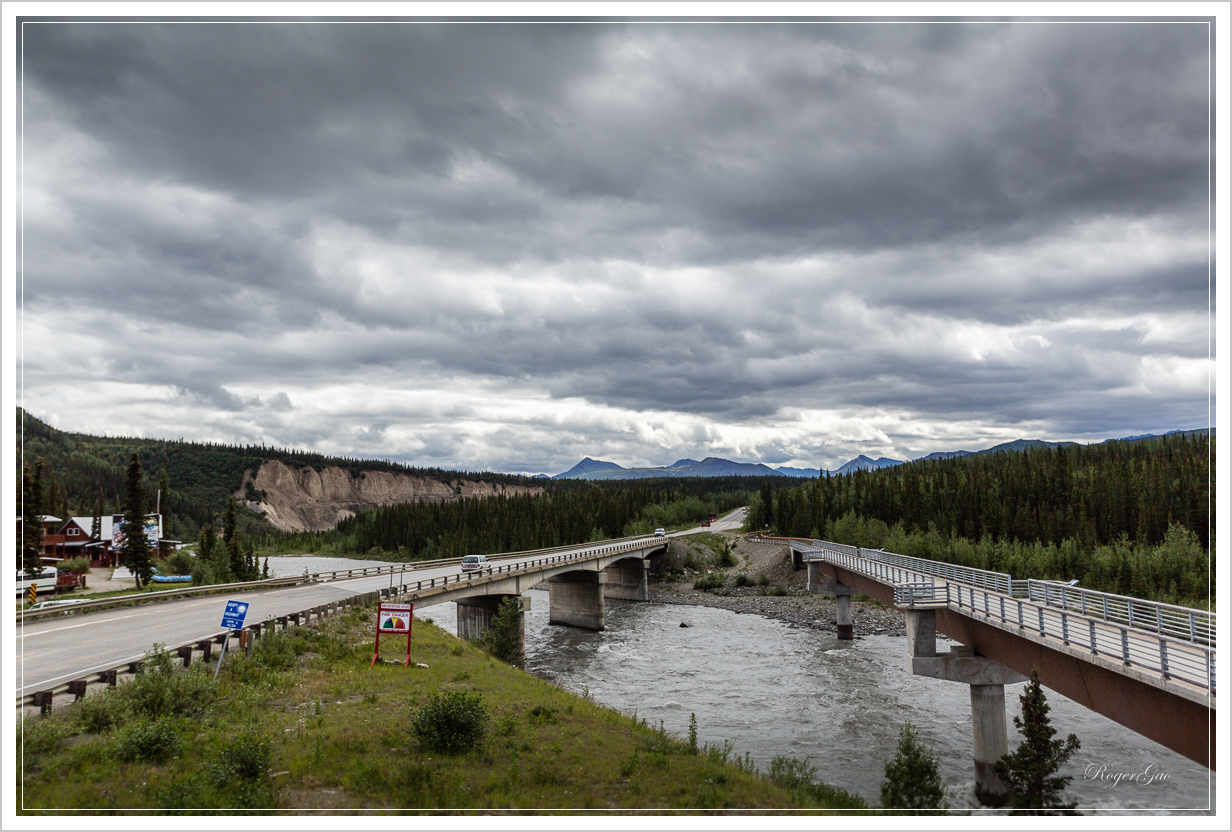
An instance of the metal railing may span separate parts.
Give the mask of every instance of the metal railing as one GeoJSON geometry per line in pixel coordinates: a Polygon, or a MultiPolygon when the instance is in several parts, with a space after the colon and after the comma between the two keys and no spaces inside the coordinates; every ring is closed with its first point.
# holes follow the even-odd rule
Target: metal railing
{"type": "MultiPolygon", "coordinates": [[[[821,559],[894,586],[895,603],[902,606],[950,607],[973,617],[996,621],[1019,629],[1020,634],[1088,650],[1091,654],[1120,662],[1124,668],[1138,668],[1159,673],[1165,679],[1177,679],[1203,688],[1215,695],[1214,614],[1086,590],[1052,582],[1031,580],[1007,584],[1009,589],[1021,589],[1014,584],[1027,583],[1027,597],[954,579],[937,585],[940,570],[918,570],[901,565],[897,555],[893,559],[875,558],[870,550],[861,550],[859,555],[838,551],[828,543],[820,542],[801,550],[809,560],[821,559]]],[[[927,565],[949,566],[912,558],[906,560],[927,565]]]]}
{"type": "MultiPolygon", "coordinates": [[[[96,600],[83,600],[79,603],[40,610],[17,610],[17,621],[32,621],[103,609],[179,599],[189,597],[230,592],[292,586],[307,582],[325,582],[397,574],[429,568],[461,564],[463,557],[450,558],[335,570],[254,581],[207,585],[136,594],[113,596],[96,600]]],[[[593,543],[498,554],[490,558],[494,562],[523,558],[530,555],[586,550],[592,556],[599,556],[590,549],[593,543]]],[[[635,541],[655,541],[653,536],[641,535],[604,542],[610,546],[635,541]]]]}
{"type": "Polygon", "coordinates": [[[1079,611],[1085,615],[1127,625],[1132,628],[1147,630],[1186,641],[1215,646],[1215,615],[1206,611],[1085,589],[1058,582],[1029,579],[1026,598],[1033,601],[1065,610],[1079,611]]]}

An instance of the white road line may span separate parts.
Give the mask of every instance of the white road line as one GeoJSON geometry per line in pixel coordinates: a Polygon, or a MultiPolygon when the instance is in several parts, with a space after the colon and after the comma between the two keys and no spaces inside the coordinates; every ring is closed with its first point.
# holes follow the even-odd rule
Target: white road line
{"type": "Polygon", "coordinates": [[[126,619],[150,614],[151,610],[146,612],[138,613],[129,615],[95,621],[91,621],[73,625],[31,633],[19,633],[17,638],[22,639],[51,633],[61,631],[105,623],[112,621],[126,619]]]}

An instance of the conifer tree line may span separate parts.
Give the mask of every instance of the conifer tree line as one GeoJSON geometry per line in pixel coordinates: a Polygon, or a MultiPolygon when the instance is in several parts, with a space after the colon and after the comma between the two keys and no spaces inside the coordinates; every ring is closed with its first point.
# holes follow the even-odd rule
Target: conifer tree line
{"type": "Polygon", "coordinates": [[[746,504],[756,478],[730,477],[726,478],[683,478],[593,482],[579,481],[554,481],[544,495],[504,495],[482,499],[445,502],[400,504],[366,511],[340,522],[336,530],[317,533],[287,533],[262,537],[261,546],[274,550],[355,553],[400,552],[409,559],[430,559],[480,553],[489,554],[545,548],[648,532],[656,526],[701,522],[710,512],[721,513],[746,504]]]}
{"type": "Polygon", "coordinates": [[[1214,439],[1177,435],[1139,441],[1034,449],[914,463],[820,479],[796,488],[775,488],[768,482],[749,509],[749,527],[788,536],[819,538],[1008,573],[1018,578],[1079,580],[1087,588],[1203,608],[1214,603],[1211,510],[1216,483],[1210,478],[1214,439]]]}
{"type": "Polygon", "coordinates": [[[1088,446],[1046,447],[913,463],[815,480],[799,488],[778,489],[768,516],[776,534],[804,537],[849,513],[925,531],[933,523],[942,534],[957,537],[1060,544],[1067,539],[1077,540],[1082,550],[1114,542],[1126,534],[1131,541],[1150,544],[1162,543],[1174,522],[1195,533],[1203,547],[1208,546],[1213,483],[1210,479],[1213,439],[1179,435],[1134,442],[1117,441],[1088,446]]]}

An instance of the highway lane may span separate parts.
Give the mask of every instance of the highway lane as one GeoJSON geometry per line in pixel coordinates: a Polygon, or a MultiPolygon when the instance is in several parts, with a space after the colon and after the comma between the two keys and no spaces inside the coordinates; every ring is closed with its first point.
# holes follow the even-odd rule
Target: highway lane
{"type": "MultiPolygon", "coordinates": [[[[155,643],[174,645],[207,638],[222,632],[221,619],[227,598],[241,598],[251,604],[245,623],[255,623],[402,583],[459,575],[460,565],[408,570],[403,574],[386,575],[198,598],[45,619],[23,625],[19,622],[16,633],[16,651],[18,695],[48,688],[121,663],[139,659],[155,643]]],[[[715,522],[710,529],[696,528],[674,533],[669,537],[738,528],[744,511],[740,509],[715,522]]],[[[532,554],[524,557],[494,557],[494,564],[522,563],[541,557],[532,554]]],[[[574,551],[588,551],[603,547],[602,543],[578,546],[574,551]]],[[[421,608],[433,603],[425,598],[416,605],[421,608]]]]}

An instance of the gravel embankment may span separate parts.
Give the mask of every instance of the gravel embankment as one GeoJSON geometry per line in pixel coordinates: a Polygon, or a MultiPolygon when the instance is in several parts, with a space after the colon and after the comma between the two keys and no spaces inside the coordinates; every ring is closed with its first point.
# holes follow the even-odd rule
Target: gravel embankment
{"type": "MultiPolygon", "coordinates": [[[[835,631],[836,603],[833,597],[807,594],[805,571],[792,568],[789,550],[783,546],[748,543],[734,536],[724,536],[735,542],[734,552],[739,564],[727,570],[728,585],[719,590],[701,591],[692,588],[693,581],[712,570],[713,553],[686,538],[673,541],[671,555],[681,561],[691,553],[699,569],[686,569],[681,579],[650,584],[650,602],[691,606],[706,606],[727,609],[742,614],[757,614],[795,626],[831,632],[835,631]],[[732,579],[741,572],[756,580],[764,574],[769,582],[767,586],[737,588],[731,585],[732,579]],[[787,594],[781,596],[761,594],[777,587],[787,594]]],[[[904,615],[875,601],[857,599],[852,604],[853,623],[856,636],[875,634],[903,635],[905,631],[904,615]]],[[[687,624],[687,616],[682,612],[682,621],[687,624]]]]}

